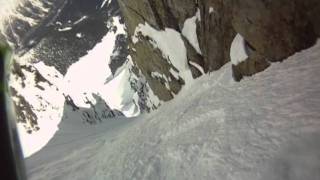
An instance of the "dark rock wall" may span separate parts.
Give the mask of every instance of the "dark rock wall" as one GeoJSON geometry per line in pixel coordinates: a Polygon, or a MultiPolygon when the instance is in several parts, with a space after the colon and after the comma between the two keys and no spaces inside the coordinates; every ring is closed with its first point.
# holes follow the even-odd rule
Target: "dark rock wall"
{"type": "MultiPolygon", "coordinates": [[[[161,30],[167,27],[174,29],[179,32],[182,30],[185,20],[195,15],[199,8],[200,12],[201,20],[197,22],[197,34],[202,55],[198,54],[188,42],[184,39],[187,50],[188,61],[192,61],[202,66],[205,72],[211,72],[219,69],[225,64],[230,61],[230,47],[234,37],[238,33],[242,35],[251,49],[248,59],[246,61],[232,67],[234,74],[235,80],[241,80],[243,76],[249,76],[262,71],[269,67],[271,62],[281,61],[296,52],[309,47],[313,45],[320,34],[320,24],[319,20],[320,10],[320,1],[316,0],[141,0],[137,1],[123,0],[118,0],[125,19],[129,36],[134,35],[134,31],[138,24],[143,24],[146,22],[156,29],[161,30]]],[[[154,71],[166,74],[169,66],[162,57],[159,51],[153,49],[147,40],[134,44],[129,42],[131,48],[137,49],[131,52],[134,61],[146,77],[156,95],[163,100],[168,100],[172,98],[162,84],[154,80],[147,74],[154,71]]],[[[194,78],[202,74],[194,68],[190,66],[194,78]]],[[[176,82],[177,86],[176,90],[179,91],[183,83],[176,82]]]]}
{"type": "Polygon", "coordinates": [[[309,47],[315,42],[317,34],[314,24],[315,25],[320,23],[312,20],[316,19],[316,17],[309,17],[309,9],[312,9],[311,4],[320,4],[313,0],[282,0],[274,1],[252,0],[233,0],[233,18],[232,22],[235,29],[240,34],[260,53],[266,56],[271,61],[279,61],[300,50],[309,47]],[[314,1],[314,3],[310,2],[314,1]]]}

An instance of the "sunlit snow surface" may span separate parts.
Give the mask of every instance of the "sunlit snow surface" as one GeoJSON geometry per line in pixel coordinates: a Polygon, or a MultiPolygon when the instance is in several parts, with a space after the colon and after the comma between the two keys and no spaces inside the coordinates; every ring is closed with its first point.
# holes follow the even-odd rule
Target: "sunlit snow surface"
{"type": "MultiPolygon", "coordinates": [[[[65,83],[64,92],[71,97],[76,105],[82,107],[90,108],[90,104],[85,103],[86,98],[93,102],[95,101],[91,94],[97,94],[104,98],[108,105],[113,109],[123,110],[125,115],[129,117],[137,115],[139,112],[138,108],[133,102],[129,107],[125,107],[125,99],[131,99],[127,96],[133,96],[134,93],[130,87],[129,80],[130,75],[128,71],[130,68],[124,68],[122,72],[110,82],[107,83],[107,79],[113,76],[109,67],[110,59],[114,49],[117,35],[121,34],[125,34],[124,25],[119,23],[119,18],[115,16],[114,21],[117,30],[114,34],[111,30],[93,49],[89,51],[87,55],[81,58],[69,68],[67,73],[64,78],[65,83]]],[[[131,64],[131,61],[125,65],[131,64]]]]}
{"type": "Polygon", "coordinates": [[[51,179],[60,180],[71,179],[75,180],[86,179],[96,180],[105,179],[121,179],[125,180],[142,179],[167,179],[184,180],[189,179],[258,180],[272,180],[285,179],[289,177],[293,180],[311,180],[319,178],[320,138],[319,134],[320,126],[320,78],[320,42],[314,47],[297,54],[282,63],[275,63],[265,71],[238,83],[232,79],[230,63],[226,65],[218,71],[197,79],[189,88],[184,88],[180,94],[173,100],[164,105],[154,113],[130,119],[115,119],[91,129],[84,129],[79,127],[76,122],[62,122],[61,128],[49,144],[36,155],[26,160],[28,175],[30,180],[51,179]]]}

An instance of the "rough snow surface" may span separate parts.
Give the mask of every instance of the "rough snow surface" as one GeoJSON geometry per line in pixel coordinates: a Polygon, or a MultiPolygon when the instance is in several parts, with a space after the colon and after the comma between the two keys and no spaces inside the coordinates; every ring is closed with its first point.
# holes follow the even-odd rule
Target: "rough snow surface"
{"type": "Polygon", "coordinates": [[[135,43],[139,41],[138,37],[140,32],[143,36],[147,36],[151,38],[150,44],[151,43],[152,44],[154,48],[158,48],[162,53],[164,58],[168,60],[168,62],[178,69],[179,73],[179,76],[185,80],[186,84],[190,83],[193,79],[187,61],[187,54],[185,46],[180,33],[170,28],[165,28],[165,30],[161,31],[159,31],[153,28],[147,23],[143,24],[139,24],[135,31],[135,33],[131,40],[135,43]]]}
{"type": "Polygon", "coordinates": [[[230,53],[231,60],[232,64],[236,65],[246,60],[248,57],[246,50],[246,47],[244,38],[239,34],[237,34],[232,43],[230,53]]]}
{"type": "MultiPolygon", "coordinates": [[[[185,20],[184,25],[182,31],[182,35],[184,35],[192,46],[194,47],[197,52],[197,53],[202,54],[199,44],[198,40],[197,31],[197,21],[199,21],[198,16],[196,15],[192,17],[185,20]]],[[[197,13],[198,14],[200,12],[197,12],[197,13]]],[[[197,10],[199,11],[201,10],[197,10]]]]}
{"type": "Polygon", "coordinates": [[[238,84],[232,78],[230,64],[225,65],[222,69],[197,79],[188,89],[184,88],[180,94],[173,100],[160,108],[154,113],[127,120],[115,120],[93,129],[86,129],[80,128],[73,122],[63,122],[57,134],[47,146],[37,154],[26,160],[28,175],[30,180],[51,179],[59,180],[72,179],[76,180],[85,179],[99,180],[104,179],[121,179],[125,180],[140,179],[169,179],[182,180],[191,179],[256,180],[285,179],[289,177],[293,180],[311,180],[319,178],[320,128],[320,78],[320,42],[314,47],[297,54],[282,63],[275,63],[269,69],[252,77],[246,78],[238,84]]]}

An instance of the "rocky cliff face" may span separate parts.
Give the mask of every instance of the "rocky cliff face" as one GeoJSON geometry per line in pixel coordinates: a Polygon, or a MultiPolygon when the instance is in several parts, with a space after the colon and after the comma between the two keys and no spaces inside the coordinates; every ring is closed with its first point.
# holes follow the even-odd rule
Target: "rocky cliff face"
{"type": "MultiPolygon", "coordinates": [[[[145,0],[136,1],[124,0],[119,0],[120,7],[124,16],[129,36],[135,37],[139,26],[146,24],[150,25],[156,32],[166,32],[166,29],[170,29],[180,34],[186,50],[186,60],[194,78],[198,77],[204,72],[205,73],[217,70],[230,61],[230,50],[232,42],[237,34],[241,35],[244,40],[246,58],[238,63],[233,63],[232,67],[235,80],[240,80],[245,76],[249,76],[262,71],[271,65],[270,63],[282,60],[296,52],[311,46],[320,34],[319,27],[320,2],[316,0],[280,0],[276,1],[254,0],[145,0]],[[196,31],[192,34],[184,33],[184,29],[187,28],[193,17],[196,25],[196,31]],[[198,65],[202,67],[203,72],[198,68],[198,65]],[[198,43],[198,47],[194,44],[198,43]]],[[[175,65],[171,64],[172,58],[165,55],[160,46],[154,46],[156,39],[151,35],[146,33],[140,32],[138,41],[134,37],[129,43],[132,57],[135,64],[139,67],[149,83],[151,87],[161,100],[169,100],[178,92],[185,83],[184,78],[173,78],[174,74],[170,70],[175,65]],[[156,71],[170,80],[167,83],[151,74],[156,71]]],[[[168,44],[173,43],[167,40],[163,40],[168,44]]]]}

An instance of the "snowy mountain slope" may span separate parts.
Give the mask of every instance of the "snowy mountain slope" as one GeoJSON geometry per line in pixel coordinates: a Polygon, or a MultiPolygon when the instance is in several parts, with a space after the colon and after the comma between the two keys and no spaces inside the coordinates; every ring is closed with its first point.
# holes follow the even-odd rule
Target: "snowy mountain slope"
{"type": "Polygon", "coordinates": [[[186,88],[173,100],[153,113],[128,120],[116,121],[111,120],[105,124],[110,129],[87,129],[86,135],[79,138],[78,132],[82,130],[75,122],[65,121],[61,123],[60,130],[48,145],[38,153],[26,160],[29,178],[33,180],[42,179],[145,179],[230,179],[245,180],[268,179],[277,180],[290,178],[295,180],[302,179],[310,180],[319,178],[320,146],[319,138],[320,120],[319,112],[320,106],[320,84],[319,75],[320,41],[315,46],[291,57],[282,63],[274,64],[266,71],[237,83],[232,78],[231,65],[227,64],[220,70],[200,78],[186,88]],[[62,141],[63,147],[56,143],[62,141]],[[58,152],[64,152],[59,156],[58,152]],[[116,122],[120,124],[111,125],[116,122]]]}
{"type": "MultiPolygon", "coordinates": [[[[22,56],[14,58],[18,59],[13,67],[13,73],[11,74],[10,85],[13,92],[13,99],[15,103],[19,122],[18,126],[20,131],[20,135],[25,156],[29,156],[43,147],[52,137],[57,130],[62,117],[65,116],[64,107],[71,105],[69,104],[64,105],[65,101],[69,102],[74,100],[68,99],[70,95],[67,90],[68,78],[64,77],[55,67],[45,65],[42,61],[38,62],[34,62],[35,58],[33,54],[34,50],[22,56]]],[[[68,113],[75,113],[80,115],[78,120],[89,123],[94,123],[102,121],[107,118],[123,114],[117,112],[113,113],[111,108],[105,103],[99,104],[97,98],[99,99],[99,97],[92,97],[89,91],[88,93],[92,98],[88,99],[84,96],[81,100],[83,104],[85,104],[81,110],[79,105],[74,111],[68,113]]],[[[103,58],[110,56],[110,54],[106,54],[103,58]]],[[[77,99],[81,97],[73,97],[77,99]]],[[[106,68],[108,69],[108,64],[106,68]]]]}
{"type": "Polygon", "coordinates": [[[17,114],[17,118],[24,154],[27,157],[41,149],[53,136],[58,129],[58,125],[63,119],[74,118],[88,126],[105,121],[110,118],[117,116],[134,116],[140,113],[147,112],[159,106],[160,102],[154,95],[142,74],[135,66],[128,55],[127,37],[124,24],[116,1],[110,1],[96,0],[92,1],[80,0],[65,0],[49,1],[37,0],[27,1],[21,0],[8,2],[0,1],[2,6],[0,8],[6,12],[5,16],[0,16],[0,28],[1,32],[14,49],[15,53],[10,80],[10,86],[17,114]]]}

